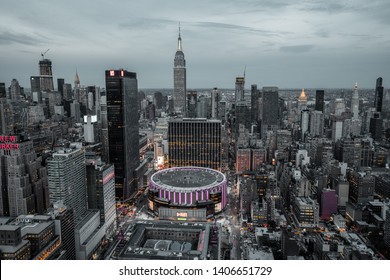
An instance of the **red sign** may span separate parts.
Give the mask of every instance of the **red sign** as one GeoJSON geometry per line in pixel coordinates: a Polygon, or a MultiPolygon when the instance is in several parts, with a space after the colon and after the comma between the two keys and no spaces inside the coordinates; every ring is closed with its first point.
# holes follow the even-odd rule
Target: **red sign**
{"type": "Polygon", "coordinates": [[[16,136],[0,135],[0,149],[5,150],[15,150],[19,149],[19,144],[15,143],[17,142],[17,138],[16,136]]]}
{"type": "Polygon", "coordinates": [[[115,76],[115,71],[114,70],[110,70],[110,75],[111,77],[115,76]]]}

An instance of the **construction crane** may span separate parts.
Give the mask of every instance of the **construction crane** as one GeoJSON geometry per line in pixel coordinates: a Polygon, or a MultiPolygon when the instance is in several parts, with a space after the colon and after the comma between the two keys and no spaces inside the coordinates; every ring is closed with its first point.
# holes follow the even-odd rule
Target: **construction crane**
{"type": "Polygon", "coordinates": [[[45,52],[41,53],[42,59],[43,60],[44,59],[44,55],[51,49],[47,49],[45,52]]]}

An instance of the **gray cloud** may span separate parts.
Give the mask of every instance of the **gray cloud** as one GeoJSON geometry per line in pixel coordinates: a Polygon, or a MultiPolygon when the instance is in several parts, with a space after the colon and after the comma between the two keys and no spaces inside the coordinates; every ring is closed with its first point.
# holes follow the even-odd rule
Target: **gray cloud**
{"type": "Polygon", "coordinates": [[[294,34],[293,32],[279,31],[275,31],[263,29],[260,29],[249,26],[231,24],[216,22],[196,22],[192,24],[203,28],[205,28],[226,29],[227,30],[245,32],[257,33],[269,36],[272,36],[279,37],[283,35],[289,35],[294,34]]]}
{"type": "Polygon", "coordinates": [[[302,53],[307,52],[314,48],[314,45],[297,45],[293,46],[284,46],[280,47],[280,51],[284,52],[295,53],[302,53]]]}
{"type": "Polygon", "coordinates": [[[174,25],[178,26],[179,21],[170,20],[159,18],[131,18],[133,19],[127,21],[121,22],[119,23],[119,27],[125,28],[138,29],[153,29],[160,28],[164,27],[168,25],[174,25]]]}
{"type": "Polygon", "coordinates": [[[47,38],[37,34],[33,34],[33,36],[21,33],[13,33],[6,31],[0,33],[0,45],[20,44],[27,45],[40,45],[45,43],[48,41],[47,38]]]}

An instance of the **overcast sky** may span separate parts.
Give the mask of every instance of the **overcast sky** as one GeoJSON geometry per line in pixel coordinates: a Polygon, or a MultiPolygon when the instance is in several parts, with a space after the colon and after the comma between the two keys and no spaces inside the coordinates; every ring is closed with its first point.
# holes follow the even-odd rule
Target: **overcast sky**
{"type": "Polygon", "coordinates": [[[44,57],[52,60],[54,79],[61,78],[73,84],[76,68],[82,85],[98,85],[104,87],[104,69],[123,68],[137,73],[139,88],[173,88],[173,60],[177,45],[178,25],[181,24],[183,48],[187,65],[187,88],[234,88],[235,76],[242,75],[246,66],[246,89],[252,84],[285,88],[334,88],[338,87],[353,88],[355,80],[363,88],[374,88],[376,77],[383,76],[385,88],[390,85],[390,0],[380,0],[205,0],[188,1],[178,0],[115,0],[73,1],[42,0],[38,1],[24,0],[13,1],[9,0],[1,2],[0,17],[0,81],[9,86],[12,78],[17,78],[22,86],[29,88],[29,77],[39,74],[38,63],[41,58],[41,52],[51,49],[44,57]]]}

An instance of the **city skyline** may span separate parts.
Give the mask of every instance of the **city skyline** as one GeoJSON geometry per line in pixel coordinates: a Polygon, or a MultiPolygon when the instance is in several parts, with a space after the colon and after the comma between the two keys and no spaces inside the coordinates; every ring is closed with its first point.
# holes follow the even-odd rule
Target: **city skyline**
{"type": "Polygon", "coordinates": [[[285,88],[352,88],[356,80],[361,88],[375,88],[376,77],[383,77],[384,87],[388,87],[389,70],[386,66],[390,61],[390,34],[388,14],[390,6],[385,0],[368,3],[361,1],[335,1],[303,3],[299,1],[224,1],[185,3],[176,1],[131,3],[126,2],[109,4],[99,0],[92,8],[87,3],[42,1],[32,4],[28,1],[2,3],[0,14],[6,24],[0,24],[0,57],[3,66],[0,73],[3,81],[8,85],[13,78],[17,78],[22,86],[29,88],[29,77],[39,73],[38,62],[45,51],[51,49],[44,56],[53,61],[53,75],[55,79],[63,78],[72,84],[77,70],[82,84],[104,86],[104,70],[121,68],[139,73],[139,88],[173,88],[172,70],[177,41],[177,29],[180,21],[183,46],[187,62],[187,88],[233,88],[235,76],[241,76],[246,68],[246,90],[252,84],[285,88]]]}

